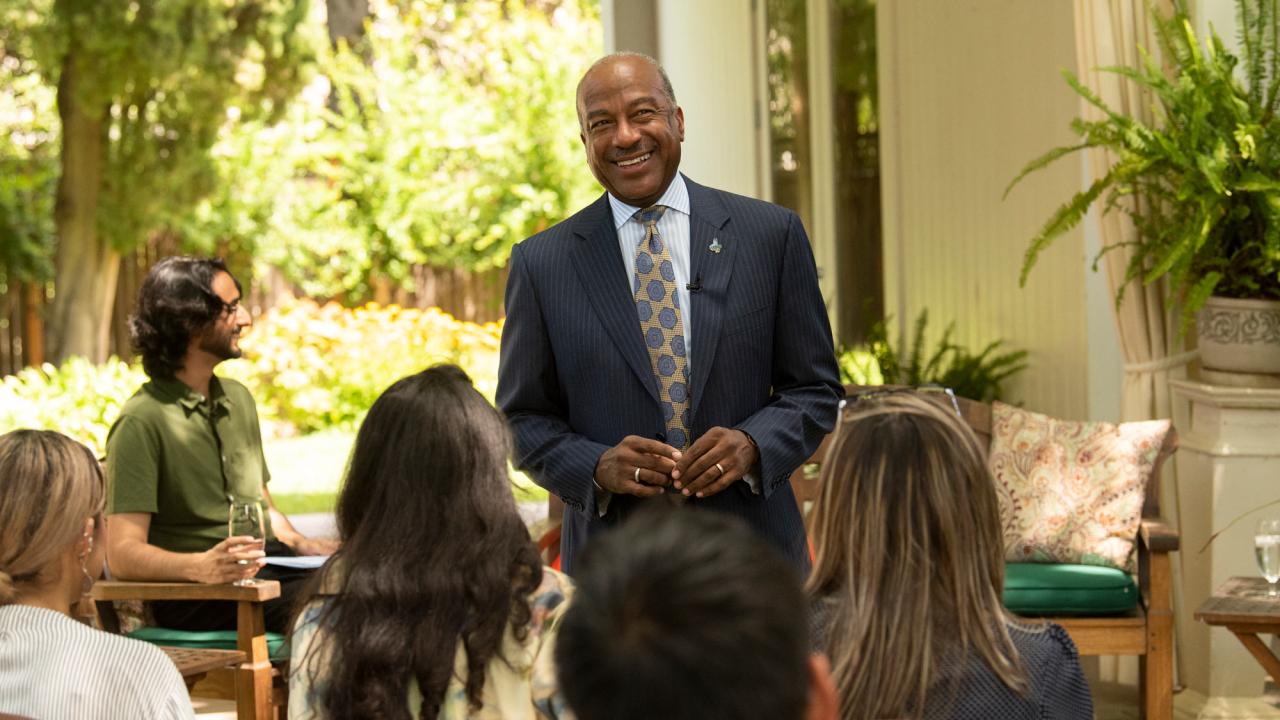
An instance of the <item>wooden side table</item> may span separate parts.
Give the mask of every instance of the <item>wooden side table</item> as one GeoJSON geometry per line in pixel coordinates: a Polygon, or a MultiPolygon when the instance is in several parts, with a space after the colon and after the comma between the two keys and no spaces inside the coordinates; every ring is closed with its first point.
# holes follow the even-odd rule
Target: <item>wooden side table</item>
{"type": "Polygon", "coordinates": [[[1258,634],[1280,634],[1280,596],[1267,596],[1269,585],[1264,578],[1257,577],[1232,577],[1212,594],[1195,613],[1195,619],[1211,626],[1222,626],[1231,631],[1276,682],[1280,682],[1280,661],[1258,634]]]}

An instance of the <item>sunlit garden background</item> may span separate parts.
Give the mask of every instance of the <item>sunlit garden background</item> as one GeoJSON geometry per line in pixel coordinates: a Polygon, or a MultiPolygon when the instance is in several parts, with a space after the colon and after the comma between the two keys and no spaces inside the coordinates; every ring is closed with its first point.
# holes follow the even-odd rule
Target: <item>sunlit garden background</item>
{"type": "MultiPolygon", "coordinates": [[[[48,426],[73,435],[100,452],[120,405],[146,380],[129,347],[127,320],[146,270],[163,256],[181,253],[220,255],[242,281],[256,324],[244,341],[245,359],[226,362],[218,372],[246,382],[260,406],[277,504],[288,512],[330,509],[356,428],[373,399],[394,380],[440,360],[459,363],[491,400],[495,389],[505,268],[512,244],[570,215],[601,191],[586,167],[578,137],[573,88],[603,47],[599,0],[263,0],[251,4],[205,0],[111,3],[12,0],[0,6],[0,316],[0,430],[48,426]]],[[[885,319],[870,330],[863,346],[841,352],[844,382],[940,383],[974,399],[995,397],[1003,380],[1025,367],[1025,355],[995,342],[973,351],[951,341],[953,328],[928,333],[923,312],[904,336],[890,339],[885,319]]],[[[513,472],[518,497],[533,502],[546,494],[513,472]]]]}
{"type": "MultiPolygon", "coordinates": [[[[372,401],[392,381],[437,361],[457,362],[491,399],[496,385],[503,271],[512,244],[568,215],[599,192],[580,155],[573,97],[576,79],[602,50],[599,10],[594,0],[427,0],[374,2],[273,0],[239,6],[215,0],[120,4],[18,0],[0,8],[0,310],[0,428],[47,427],[70,433],[100,452],[120,406],[146,379],[127,346],[126,320],[141,276],[159,257],[177,252],[224,256],[243,283],[256,323],[244,340],[245,358],[221,365],[220,373],[246,382],[260,406],[277,503],[289,513],[330,509],[356,428],[372,401]]],[[[546,497],[517,474],[518,497],[546,497]]]]}

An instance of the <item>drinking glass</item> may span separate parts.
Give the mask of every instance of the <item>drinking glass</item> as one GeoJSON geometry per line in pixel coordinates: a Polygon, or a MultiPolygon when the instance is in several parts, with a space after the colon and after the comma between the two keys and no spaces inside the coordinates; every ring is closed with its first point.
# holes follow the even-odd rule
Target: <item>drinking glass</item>
{"type": "MultiPolygon", "coordinates": [[[[255,539],[249,546],[257,546],[260,550],[265,544],[264,537],[263,516],[260,504],[256,501],[246,501],[234,500],[230,503],[228,525],[228,537],[249,536],[255,539]]],[[[252,578],[241,578],[232,583],[238,586],[256,585],[256,581],[252,578]]],[[[236,560],[239,565],[248,565],[255,561],[249,560],[236,560]]]]}
{"type": "Polygon", "coordinates": [[[1266,519],[1258,522],[1255,534],[1255,555],[1260,572],[1265,577],[1269,584],[1268,597],[1280,597],[1276,584],[1280,577],[1280,520],[1274,519],[1266,519]]]}

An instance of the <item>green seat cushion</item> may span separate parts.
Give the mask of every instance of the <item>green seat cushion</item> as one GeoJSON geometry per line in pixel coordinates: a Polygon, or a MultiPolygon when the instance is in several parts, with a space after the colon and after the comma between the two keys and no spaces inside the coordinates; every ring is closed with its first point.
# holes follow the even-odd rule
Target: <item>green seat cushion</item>
{"type": "MultiPolygon", "coordinates": [[[[150,626],[146,626],[127,634],[132,638],[141,640],[157,645],[206,649],[222,649],[233,650],[237,649],[237,631],[189,631],[150,626]]],[[[266,636],[268,644],[269,655],[273,661],[287,660],[289,652],[285,638],[282,634],[268,632],[266,636]]]]}
{"type": "Polygon", "coordinates": [[[1088,565],[1027,563],[1007,563],[1006,568],[1003,602],[1009,610],[1020,615],[1100,615],[1124,613],[1136,607],[1139,595],[1133,579],[1128,573],[1114,568],[1088,565]]]}

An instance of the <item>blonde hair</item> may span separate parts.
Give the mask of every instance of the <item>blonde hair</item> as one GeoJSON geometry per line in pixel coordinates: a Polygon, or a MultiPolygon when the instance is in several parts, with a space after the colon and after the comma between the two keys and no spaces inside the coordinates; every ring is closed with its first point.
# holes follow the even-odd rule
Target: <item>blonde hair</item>
{"type": "Polygon", "coordinates": [[[830,604],[825,638],[843,717],[921,717],[940,690],[960,678],[943,676],[972,653],[987,663],[1008,688],[1025,695],[1029,690],[1026,673],[1005,625],[1011,618],[1001,603],[1004,566],[998,500],[976,436],[954,413],[916,395],[893,394],[858,402],[844,412],[840,428],[823,462],[820,493],[811,518],[816,562],[806,588],[814,599],[830,604]]]}
{"type": "Polygon", "coordinates": [[[86,518],[99,515],[104,508],[105,492],[102,471],[92,452],[82,444],[57,432],[40,430],[16,430],[0,436],[0,606],[14,603],[21,588],[39,588],[57,578],[44,576],[61,554],[81,536],[86,518]]]}

